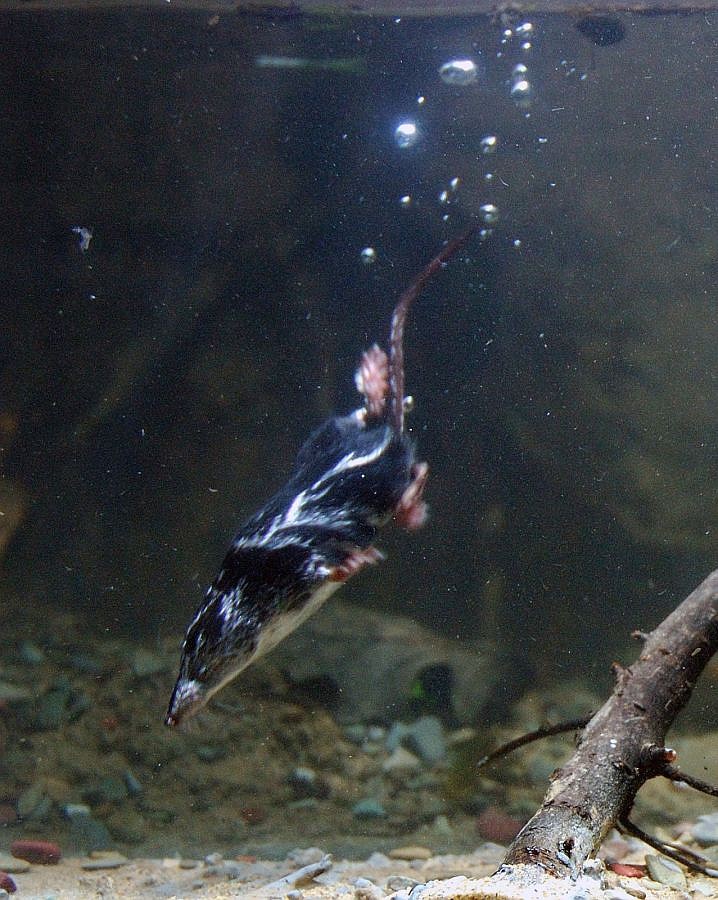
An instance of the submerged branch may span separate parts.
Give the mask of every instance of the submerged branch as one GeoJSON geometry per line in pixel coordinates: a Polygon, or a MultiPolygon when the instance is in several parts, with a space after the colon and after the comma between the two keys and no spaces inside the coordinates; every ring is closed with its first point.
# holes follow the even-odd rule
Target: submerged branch
{"type": "Polygon", "coordinates": [[[523,828],[510,846],[502,868],[518,864],[538,865],[555,876],[576,876],[589,856],[596,852],[609,830],[620,822],[626,823],[638,790],[649,778],[670,773],[675,753],[664,747],[665,734],[688,699],[701,672],[718,647],[718,571],[714,572],[646,638],[639,659],[626,669],[615,665],[616,683],[612,696],[589,722],[571,759],[556,772],[540,809],[523,828]]]}

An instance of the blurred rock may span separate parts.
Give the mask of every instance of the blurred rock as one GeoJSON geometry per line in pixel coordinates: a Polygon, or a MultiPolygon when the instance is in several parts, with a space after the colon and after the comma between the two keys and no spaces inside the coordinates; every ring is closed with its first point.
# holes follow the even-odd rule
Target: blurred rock
{"type": "Polygon", "coordinates": [[[474,722],[491,700],[494,687],[505,674],[490,646],[444,638],[407,617],[389,615],[340,600],[332,600],[318,615],[313,617],[272,652],[271,663],[298,681],[329,674],[339,685],[338,706],[334,712],[338,720],[343,722],[390,721],[410,715],[413,708],[412,688],[423,673],[435,666],[449,666],[453,680],[451,695],[452,713],[461,722],[474,722]]]}

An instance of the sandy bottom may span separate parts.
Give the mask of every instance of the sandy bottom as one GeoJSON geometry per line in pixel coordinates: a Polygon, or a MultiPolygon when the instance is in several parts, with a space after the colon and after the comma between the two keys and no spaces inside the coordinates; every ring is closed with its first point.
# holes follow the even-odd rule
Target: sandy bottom
{"type": "Polygon", "coordinates": [[[82,868],[87,859],[65,859],[55,866],[33,866],[29,872],[12,876],[17,884],[17,896],[23,900],[62,900],[66,898],[111,900],[115,898],[241,898],[308,900],[326,900],[330,898],[352,898],[356,900],[372,900],[391,897],[406,899],[414,885],[430,882],[423,890],[413,892],[423,900],[455,899],[480,900],[487,898],[565,898],[579,896],[588,900],[604,897],[608,900],[629,900],[634,897],[650,900],[711,897],[718,896],[718,880],[687,874],[686,890],[677,890],[660,885],[647,878],[627,878],[601,870],[601,877],[577,893],[578,885],[567,885],[549,880],[531,888],[510,879],[498,892],[476,879],[487,879],[496,868],[474,854],[441,856],[423,860],[390,860],[377,854],[368,860],[357,862],[336,860],[324,874],[291,882],[291,875],[301,868],[286,861],[247,860],[198,861],[193,868],[183,868],[189,861],[167,860],[131,860],[114,869],[91,871],[82,868]],[[289,874],[290,882],[275,883],[289,874]]]}

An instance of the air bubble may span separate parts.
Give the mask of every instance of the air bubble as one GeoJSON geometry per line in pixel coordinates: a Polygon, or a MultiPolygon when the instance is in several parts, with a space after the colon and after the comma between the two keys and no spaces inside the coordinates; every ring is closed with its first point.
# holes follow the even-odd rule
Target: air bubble
{"type": "Polygon", "coordinates": [[[458,189],[461,180],[457,177],[455,177],[450,180],[449,185],[451,191],[454,192],[458,189]]]}
{"type": "Polygon", "coordinates": [[[399,200],[400,205],[404,208],[408,208],[412,203],[412,199],[411,195],[403,195],[399,200]]]}
{"type": "Polygon", "coordinates": [[[533,24],[529,21],[522,23],[516,27],[516,33],[521,35],[525,35],[529,34],[533,32],[533,24]]]}
{"type": "Polygon", "coordinates": [[[397,126],[394,133],[395,142],[399,148],[404,149],[414,146],[417,142],[419,138],[419,132],[415,123],[411,121],[404,121],[397,126]]]}
{"type": "Polygon", "coordinates": [[[531,50],[532,46],[531,42],[530,41],[526,41],[521,44],[521,48],[523,51],[527,51],[531,50]]]}
{"type": "Polygon", "coordinates": [[[445,63],[439,68],[439,74],[442,81],[447,84],[455,86],[465,86],[473,83],[477,80],[478,74],[478,68],[472,59],[456,59],[445,63]]]}
{"type": "Polygon", "coordinates": [[[373,247],[366,247],[361,250],[360,257],[362,263],[367,266],[371,265],[375,263],[377,254],[373,247]]]}
{"type": "Polygon", "coordinates": [[[517,63],[514,67],[512,71],[512,78],[514,81],[523,79],[528,73],[528,69],[526,65],[522,63],[517,63]]]}
{"type": "Polygon", "coordinates": [[[487,225],[493,225],[498,221],[499,215],[499,210],[493,203],[488,203],[483,205],[478,209],[483,222],[487,225]]]}
{"type": "Polygon", "coordinates": [[[498,138],[494,135],[487,135],[481,139],[480,144],[481,150],[483,154],[491,154],[495,152],[498,144],[498,138]]]}
{"type": "Polygon", "coordinates": [[[450,198],[449,191],[443,189],[439,194],[438,198],[440,203],[444,205],[450,203],[450,198]]]}
{"type": "Polygon", "coordinates": [[[515,249],[519,249],[522,247],[522,243],[521,239],[518,239],[518,238],[513,240],[513,246],[515,249]]]}
{"type": "Polygon", "coordinates": [[[527,79],[523,78],[514,82],[511,87],[510,94],[511,98],[516,102],[518,106],[524,108],[530,105],[532,97],[532,87],[530,83],[527,79]]]}

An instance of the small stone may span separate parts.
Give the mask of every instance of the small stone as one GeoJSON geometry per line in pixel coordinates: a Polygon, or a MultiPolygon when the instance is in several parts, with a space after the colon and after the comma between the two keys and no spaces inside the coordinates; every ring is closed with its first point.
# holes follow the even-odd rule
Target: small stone
{"type": "Polygon", "coordinates": [[[691,830],[691,833],[696,842],[705,847],[718,844],[718,813],[712,813],[699,816],[696,823],[691,830]]]}
{"type": "Polygon", "coordinates": [[[94,857],[82,862],[82,868],[86,870],[92,870],[111,869],[118,868],[126,864],[128,861],[126,857],[119,853],[111,852],[100,856],[94,857]]]}
{"type": "Polygon", "coordinates": [[[53,687],[44,694],[38,701],[34,713],[33,727],[38,730],[44,731],[57,729],[68,717],[68,707],[72,694],[70,686],[64,679],[58,679],[53,687]]]}
{"type": "Polygon", "coordinates": [[[28,871],[30,868],[30,863],[25,860],[16,858],[5,852],[0,852],[0,870],[12,874],[21,874],[28,871]]]}
{"type": "Polygon", "coordinates": [[[45,659],[45,653],[38,645],[30,641],[23,641],[20,645],[18,651],[21,661],[29,666],[37,666],[43,663],[45,659]]]}
{"type": "Polygon", "coordinates": [[[390,858],[383,853],[375,851],[366,859],[365,865],[371,868],[384,868],[390,865],[390,858]]]}
{"type": "Polygon", "coordinates": [[[653,880],[662,884],[684,891],[687,887],[687,882],[684,874],[679,865],[666,857],[648,854],[645,859],[649,875],[653,880]]]}
{"type": "Polygon", "coordinates": [[[359,876],[354,883],[355,888],[354,895],[354,900],[384,900],[385,892],[368,879],[359,876]]]}
{"type": "Polygon", "coordinates": [[[58,844],[54,842],[29,839],[20,839],[12,842],[10,846],[10,851],[13,856],[19,859],[23,859],[31,863],[43,865],[55,865],[60,861],[61,855],[61,850],[58,844]]]}
{"type": "Polygon", "coordinates": [[[446,743],[441,721],[436,716],[425,716],[413,722],[405,741],[406,745],[418,754],[424,763],[431,766],[443,761],[446,755],[446,743]]]}
{"type": "Polygon", "coordinates": [[[316,863],[325,858],[327,852],[317,847],[309,847],[307,848],[296,848],[290,851],[287,855],[287,860],[295,866],[299,868],[316,863]]]}
{"type": "Polygon", "coordinates": [[[393,750],[391,754],[382,764],[382,770],[386,773],[396,773],[403,774],[416,771],[421,768],[421,760],[414,754],[402,746],[398,746],[393,750]]]}
{"type": "Polygon", "coordinates": [[[179,861],[179,868],[184,869],[192,869],[197,868],[200,864],[198,860],[192,859],[186,859],[184,858],[179,861]]]}
{"type": "Polygon", "coordinates": [[[122,776],[129,796],[134,797],[139,796],[143,791],[143,786],[130,770],[124,771],[122,776]]]}
{"type": "Polygon", "coordinates": [[[87,804],[77,803],[65,803],[61,808],[61,812],[65,818],[71,821],[76,818],[82,816],[91,816],[91,809],[87,804]]]}
{"type": "Polygon", "coordinates": [[[298,766],[288,775],[287,782],[293,790],[295,797],[299,799],[313,797],[324,799],[329,795],[330,791],[329,787],[325,781],[319,777],[313,769],[305,766],[298,766]]]}
{"type": "Polygon", "coordinates": [[[391,859],[411,861],[412,860],[426,860],[432,857],[432,851],[428,848],[420,846],[412,846],[410,845],[391,849],[388,854],[391,859]]]}
{"type": "Polygon", "coordinates": [[[357,802],[352,808],[352,812],[355,817],[361,819],[382,818],[386,816],[386,811],[380,802],[373,798],[366,798],[357,802]]]}

